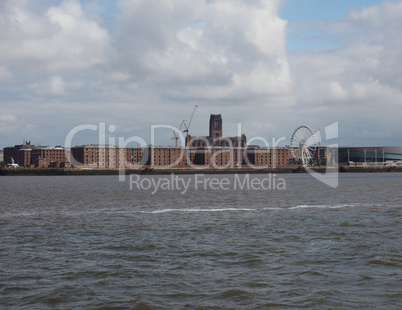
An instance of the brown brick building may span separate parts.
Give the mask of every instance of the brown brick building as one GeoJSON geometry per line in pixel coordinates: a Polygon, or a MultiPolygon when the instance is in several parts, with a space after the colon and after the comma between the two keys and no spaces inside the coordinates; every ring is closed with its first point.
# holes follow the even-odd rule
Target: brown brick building
{"type": "Polygon", "coordinates": [[[253,148],[251,153],[251,157],[254,157],[253,161],[253,165],[260,167],[267,167],[271,168],[278,167],[284,167],[289,165],[289,161],[292,157],[292,153],[290,148],[284,148],[280,147],[272,148],[267,148],[253,148]]]}
{"type": "Polygon", "coordinates": [[[74,166],[79,167],[103,168],[136,167],[146,163],[141,161],[143,157],[144,148],[140,147],[130,147],[122,148],[110,146],[94,145],[75,146],[71,148],[70,154],[67,154],[68,158],[74,166]]]}
{"type": "Polygon", "coordinates": [[[198,148],[175,147],[157,146],[147,146],[145,150],[147,156],[146,165],[154,167],[164,167],[169,168],[173,167],[180,168],[188,167],[194,164],[195,155],[198,148]]]}
{"type": "Polygon", "coordinates": [[[37,148],[38,146],[31,145],[31,141],[27,141],[27,142],[20,145],[16,145],[11,147],[7,147],[3,149],[4,157],[4,162],[7,164],[11,164],[12,160],[21,167],[29,167],[31,164],[31,150],[37,148]]]}
{"type": "Polygon", "coordinates": [[[31,155],[30,154],[31,159],[30,163],[36,167],[41,168],[53,167],[57,168],[62,166],[62,163],[65,163],[67,160],[64,147],[41,147],[39,148],[35,148],[30,151],[31,155]]]}
{"type": "Polygon", "coordinates": [[[93,145],[87,145],[83,146],[71,147],[71,161],[74,166],[79,167],[104,168],[130,168],[134,169],[144,167],[172,168],[185,167],[190,167],[195,158],[196,148],[158,146],[132,147],[120,148],[116,147],[93,145]]]}
{"type": "Polygon", "coordinates": [[[12,160],[21,167],[27,168],[32,167],[37,167],[41,168],[46,167],[62,167],[66,166],[66,159],[65,152],[64,148],[60,147],[56,147],[38,146],[32,145],[29,141],[21,145],[16,145],[13,147],[8,147],[4,148],[4,160],[6,164],[12,163],[12,160]]]}

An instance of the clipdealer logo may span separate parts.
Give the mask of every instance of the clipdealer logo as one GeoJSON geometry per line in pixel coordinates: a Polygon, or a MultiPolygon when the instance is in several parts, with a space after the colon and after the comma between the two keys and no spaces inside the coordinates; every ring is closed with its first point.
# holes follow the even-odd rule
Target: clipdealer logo
{"type": "Polygon", "coordinates": [[[326,153],[324,157],[328,163],[325,169],[325,173],[319,173],[313,170],[311,167],[307,166],[305,168],[308,173],[316,179],[321,182],[332,188],[337,188],[339,183],[339,175],[338,171],[339,167],[338,158],[338,150],[339,146],[337,140],[339,135],[338,122],[337,122],[325,127],[325,135],[323,140],[321,132],[315,133],[318,137],[320,142],[324,142],[326,146],[325,152],[326,153]]]}
{"type": "Polygon", "coordinates": [[[254,176],[252,177],[248,174],[233,174],[234,177],[216,176],[200,174],[196,174],[191,176],[185,177],[173,174],[165,177],[157,176],[154,177],[131,174],[129,183],[130,185],[130,190],[143,191],[150,191],[152,195],[153,195],[161,191],[178,191],[183,195],[190,191],[205,190],[242,190],[269,191],[277,190],[282,191],[286,190],[286,181],[282,178],[278,178],[276,174],[268,174],[263,177],[254,176]]]}
{"type": "MultiPolygon", "coordinates": [[[[112,136],[117,127],[113,125],[106,126],[106,123],[101,122],[97,125],[91,124],[85,124],[74,127],[67,135],[65,141],[66,156],[73,166],[92,169],[96,168],[117,169],[120,182],[126,181],[127,169],[139,170],[144,169],[169,169],[179,167],[201,172],[205,168],[218,170],[225,169],[242,169],[257,170],[269,168],[273,169],[277,168],[278,161],[276,157],[279,143],[286,140],[285,136],[273,140],[271,145],[265,137],[253,137],[247,141],[249,146],[252,142],[258,141],[264,145],[254,151],[263,151],[272,155],[272,162],[261,165],[252,162],[248,156],[248,146],[244,147],[245,152],[242,163],[234,159],[239,158],[238,147],[234,147],[229,139],[229,147],[224,147],[216,150],[206,139],[203,149],[208,151],[213,150],[210,160],[203,165],[193,163],[194,148],[187,147],[186,140],[182,132],[176,127],[169,125],[151,125],[151,143],[149,144],[141,137],[135,135],[128,138],[112,136]],[[72,141],[78,133],[85,130],[97,131],[99,135],[98,144],[99,158],[97,163],[87,164],[78,162],[72,153],[72,141]],[[180,151],[177,157],[167,163],[155,163],[154,154],[156,131],[161,129],[173,131],[181,146],[175,148],[180,151]],[[133,142],[141,149],[142,157],[137,163],[129,162],[125,151],[133,142]],[[218,162],[221,157],[230,158],[224,164],[218,162]]],[[[330,187],[338,188],[338,144],[331,141],[338,138],[338,122],[325,127],[324,141],[320,131],[311,134],[324,146],[316,150],[324,150],[325,166],[325,173],[316,172],[315,165],[298,158],[292,158],[300,161],[299,166],[316,179],[330,187]]],[[[164,178],[160,177],[160,181],[151,180],[143,182],[140,188],[145,188],[148,182],[150,188],[172,188],[172,185],[168,186],[164,178]]],[[[259,186],[257,179],[248,176],[244,178],[248,188],[253,189],[257,188],[266,189],[267,179],[259,186]]],[[[215,184],[218,184],[217,180],[207,181],[208,177],[204,177],[206,188],[215,188],[215,184]]],[[[242,189],[239,174],[233,183],[232,189],[242,189]]],[[[304,147],[309,147],[309,138],[299,144],[299,152],[304,147]]],[[[130,176],[130,181],[141,182],[137,175],[130,176]]],[[[241,123],[238,123],[238,137],[242,136],[241,123]]],[[[222,189],[227,188],[225,179],[218,187],[222,189]]],[[[182,184],[184,180],[174,179],[175,184],[182,184]]],[[[200,184],[196,182],[193,187],[200,188],[200,184]]],[[[291,147],[292,152],[298,147],[291,147]]],[[[312,154],[308,159],[313,160],[312,154]]],[[[313,156],[322,156],[317,154],[313,156]]]]}
{"type": "MultiPolygon", "coordinates": [[[[198,165],[193,163],[194,148],[186,146],[186,140],[183,134],[177,127],[169,125],[151,125],[151,142],[149,145],[143,138],[138,136],[124,137],[116,137],[112,135],[116,130],[116,126],[112,125],[106,126],[106,123],[101,122],[97,125],[91,124],[84,124],[77,126],[70,130],[65,139],[65,144],[66,157],[72,164],[84,168],[94,168],[94,164],[91,165],[78,162],[74,156],[72,150],[72,141],[77,134],[82,131],[89,130],[98,132],[98,146],[104,156],[107,152],[108,156],[99,157],[96,167],[105,167],[118,169],[119,173],[119,181],[123,182],[126,181],[126,169],[154,168],[161,169],[167,169],[176,168],[184,163],[186,168],[202,171],[202,169],[211,168],[218,170],[239,168],[241,166],[248,169],[257,170],[267,168],[268,164],[261,166],[252,163],[244,153],[244,161],[240,166],[235,162],[235,153],[237,149],[230,140],[226,140],[230,146],[214,151],[210,163],[205,165],[198,165]],[[156,131],[162,129],[172,131],[177,134],[177,138],[180,142],[179,153],[175,160],[166,164],[156,164],[153,154],[155,148],[156,135],[156,131]],[[142,149],[143,153],[142,159],[138,163],[134,164],[129,162],[124,151],[132,143],[137,144],[142,149]],[[227,155],[232,159],[224,165],[219,163],[219,158],[227,155]]],[[[256,136],[248,140],[248,144],[254,143],[258,140],[263,146],[261,147],[274,153],[281,142],[287,139],[285,137],[273,138],[271,145],[265,137],[256,136]]],[[[214,148],[207,139],[205,142],[204,150],[210,150],[214,148]]],[[[242,128],[241,123],[238,123],[238,137],[242,136],[242,128]]],[[[276,168],[276,162],[274,159],[272,168],[276,168]]],[[[188,144],[191,145],[192,141],[191,139],[188,144]]]]}

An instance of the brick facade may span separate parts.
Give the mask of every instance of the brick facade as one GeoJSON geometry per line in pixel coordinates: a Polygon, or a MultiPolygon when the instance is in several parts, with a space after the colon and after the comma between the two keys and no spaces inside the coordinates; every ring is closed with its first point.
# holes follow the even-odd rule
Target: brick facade
{"type": "Polygon", "coordinates": [[[73,165],[77,167],[84,166],[95,168],[109,168],[130,167],[135,168],[146,163],[141,161],[143,158],[144,148],[140,147],[131,147],[121,148],[109,146],[93,145],[85,145],[81,146],[72,147],[69,154],[67,155],[73,165]]]}
{"type": "Polygon", "coordinates": [[[288,166],[292,155],[291,149],[280,147],[274,148],[254,146],[247,146],[247,139],[245,135],[230,137],[223,137],[222,118],[220,114],[210,116],[209,127],[209,136],[190,136],[189,147],[148,146],[142,147],[128,147],[122,148],[106,145],[85,145],[73,147],[66,150],[61,147],[49,147],[33,146],[29,143],[4,148],[4,159],[6,163],[11,163],[11,156],[21,167],[66,167],[70,165],[74,167],[115,169],[116,168],[128,168],[137,169],[143,167],[172,168],[184,168],[188,167],[203,168],[238,168],[242,167],[267,168],[283,167],[288,166]]]}
{"type": "Polygon", "coordinates": [[[30,154],[31,159],[30,163],[36,167],[42,168],[53,167],[57,168],[61,166],[61,163],[67,160],[64,148],[60,147],[44,147],[40,148],[36,148],[30,151],[31,155],[30,154]]]}
{"type": "Polygon", "coordinates": [[[262,167],[282,167],[289,166],[289,161],[292,157],[292,153],[290,148],[282,148],[276,147],[278,148],[257,148],[253,149],[254,155],[254,165],[262,167]]]}
{"type": "Polygon", "coordinates": [[[132,147],[122,148],[96,145],[73,146],[70,151],[71,158],[62,147],[37,147],[33,148],[9,147],[4,149],[5,158],[15,157],[15,162],[22,167],[68,167],[70,162],[75,167],[100,168],[126,168],[137,169],[143,167],[170,168],[184,168],[188,167],[203,168],[235,168],[246,167],[265,168],[284,167],[289,165],[289,161],[292,157],[291,148],[285,148],[241,147],[177,147],[160,146],[132,147]]]}
{"type": "Polygon", "coordinates": [[[7,164],[11,164],[13,159],[15,164],[17,164],[21,167],[30,167],[31,165],[31,151],[40,146],[31,145],[30,140],[25,143],[20,145],[16,145],[11,147],[7,147],[3,149],[4,157],[4,162],[7,164]]]}

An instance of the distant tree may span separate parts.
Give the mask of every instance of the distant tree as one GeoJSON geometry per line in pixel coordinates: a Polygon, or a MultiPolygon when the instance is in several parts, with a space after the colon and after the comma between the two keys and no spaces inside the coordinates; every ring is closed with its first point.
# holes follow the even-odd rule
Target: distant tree
{"type": "Polygon", "coordinates": [[[0,167],[3,167],[3,169],[6,165],[4,161],[0,161],[0,167]]]}
{"type": "Polygon", "coordinates": [[[323,158],[321,158],[320,163],[322,166],[326,166],[327,164],[327,158],[325,157],[323,158]]]}
{"type": "Polygon", "coordinates": [[[301,159],[291,158],[290,158],[288,162],[290,165],[302,165],[302,161],[301,159]]]}

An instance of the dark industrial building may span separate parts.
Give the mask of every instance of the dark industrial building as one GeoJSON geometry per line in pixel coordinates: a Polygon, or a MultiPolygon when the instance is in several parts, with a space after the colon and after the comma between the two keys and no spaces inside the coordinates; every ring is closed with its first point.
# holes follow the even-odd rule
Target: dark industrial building
{"type": "Polygon", "coordinates": [[[372,146],[370,147],[339,147],[338,151],[340,164],[359,163],[372,163],[370,164],[381,163],[402,162],[402,147],[390,146],[372,146]]]}
{"type": "Polygon", "coordinates": [[[223,134],[222,118],[220,114],[217,115],[211,114],[209,124],[209,136],[190,136],[188,141],[189,147],[246,147],[247,143],[247,139],[245,135],[228,137],[224,137],[223,134]]]}

